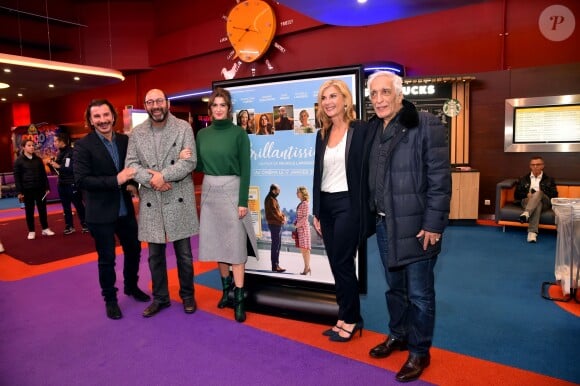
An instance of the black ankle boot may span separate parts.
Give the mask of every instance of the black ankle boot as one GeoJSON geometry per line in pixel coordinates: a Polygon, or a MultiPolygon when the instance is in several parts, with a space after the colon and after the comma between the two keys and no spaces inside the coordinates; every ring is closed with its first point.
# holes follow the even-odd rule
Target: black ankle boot
{"type": "Polygon", "coordinates": [[[217,307],[221,309],[226,307],[229,303],[229,293],[231,289],[232,285],[232,279],[231,275],[226,277],[221,277],[223,292],[222,297],[218,303],[217,307]]]}
{"type": "Polygon", "coordinates": [[[234,287],[234,304],[235,320],[240,323],[246,321],[245,305],[244,292],[244,288],[234,287]]]}

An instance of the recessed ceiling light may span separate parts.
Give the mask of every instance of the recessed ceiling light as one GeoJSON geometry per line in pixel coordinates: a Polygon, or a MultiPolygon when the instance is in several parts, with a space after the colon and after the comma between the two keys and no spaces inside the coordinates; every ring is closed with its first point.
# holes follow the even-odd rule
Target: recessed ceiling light
{"type": "Polygon", "coordinates": [[[1,98],[0,100],[4,102],[4,101],[8,100],[5,98],[1,98]]]}
{"type": "Polygon", "coordinates": [[[0,82],[0,89],[2,89],[9,88],[10,86],[9,84],[0,82]]]}
{"type": "Polygon", "coordinates": [[[54,84],[49,84],[48,87],[50,88],[54,88],[55,87],[54,84]]]}
{"type": "Polygon", "coordinates": [[[17,95],[18,97],[22,97],[24,95],[22,93],[18,93],[17,95]]]}
{"type": "Polygon", "coordinates": [[[357,0],[357,1],[359,4],[363,4],[367,2],[367,0],[357,0]]]}
{"type": "Polygon", "coordinates": [[[73,78],[75,81],[80,81],[80,77],[76,76],[73,78]]]}
{"type": "Polygon", "coordinates": [[[3,72],[4,71],[6,73],[11,73],[11,69],[9,68],[4,68],[3,72]]]}

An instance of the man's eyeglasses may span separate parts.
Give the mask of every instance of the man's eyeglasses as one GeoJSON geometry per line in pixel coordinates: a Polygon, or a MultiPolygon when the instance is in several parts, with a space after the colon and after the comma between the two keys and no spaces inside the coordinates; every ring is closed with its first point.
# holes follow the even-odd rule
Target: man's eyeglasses
{"type": "Polygon", "coordinates": [[[145,104],[147,107],[151,107],[155,105],[156,104],[161,106],[162,105],[165,103],[165,99],[161,98],[157,98],[159,99],[151,100],[147,100],[146,99],[145,104]]]}

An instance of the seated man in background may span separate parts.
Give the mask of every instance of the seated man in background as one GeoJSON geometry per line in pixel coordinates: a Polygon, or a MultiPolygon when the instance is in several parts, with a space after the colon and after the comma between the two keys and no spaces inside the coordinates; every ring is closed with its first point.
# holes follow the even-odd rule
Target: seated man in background
{"type": "Polygon", "coordinates": [[[528,222],[528,234],[527,239],[528,243],[535,243],[537,240],[538,226],[542,211],[551,207],[550,199],[558,196],[556,185],[554,179],[543,173],[544,165],[543,157],[535,156],[530,159],[530,167],[531,173],[524,176],[518,181],[514,195],[516,200],[521,200],[521,205],[524,210],[520,216],[520,222],[524,223],[528,222]]]}

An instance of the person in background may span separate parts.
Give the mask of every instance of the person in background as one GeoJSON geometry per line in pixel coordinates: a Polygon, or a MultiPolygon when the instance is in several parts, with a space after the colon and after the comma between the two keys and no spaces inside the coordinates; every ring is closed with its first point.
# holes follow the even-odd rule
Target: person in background
{"type": "Polygon", "coordinates": [[[85,221],[85,208],[81,192],[74,183],[73,162],[73,150],[70,145],[70,140],[68,134],[60,132],[54,138],[54,145],[58,150],[58,154],[55,160],[49,161],[49,165],[58,173],[58,190],[64,214],[65,224],[64,235],[72,234],[75,230],[73,223],[73,217],[71,205],[74,205],[75,209],[80,221],[83,234],[89,231],[85,221]]]}
{"type": "Polygon", "coordinates": [[[204,173],[201,204],[199,244],[199,261],[217,261],[223,288],[222,297],[218,303],[218,308],[224,308],[229,302],[229,293],[232,286],[234,287],[234,313],[236,322],[246,321],[244,284],[245,264],[249,254],[257,258],[257,244],[252,221],[248,213],[248,203],[250,172],[250,143],[247,133],[232,123],[232,102],[230,92],[219,87],[214,90],[209,98],[209,113],[212,119],[211,125],[199,131],[196,143],[198,161],[197,170],[204,173]],[[254,251],[248,251],[248,238],[254,251]],[[233,284],[230,274],[230,266],[233,273],[233,284]]]}
{"type": "Polygon", "coordinates": [[[396,381],[405,382],[417,380],[429,364],[435,318],[434,267],[441,249],[441,238],[448,221],[451,191],[451,181],[447,130],[436,116],[425,112],[418,112],[413,104],[403,99],[402,78],[390,72],[375,72],[369,76],[367,83],[370,99],[376,115],[370,122],[365,149],[369,150],[369,203],[376,216],[376,237],[388,287],[385,295],[390,318],[389,323],[389,334],[386,340],[370,350],[370,356],[376,358],[386,358],[395,350],[409,350],[408,358],[396,376],[396,381]]]}
{"type": "Polygon", "coordinates": [[[275,130],[278,131],[289,130],[293,130],[294,126],[294,119],[289,117],[288,118],[287,110],[286,106],[280,106],[278,110],[280,116],[276,119],[275,124],[275,130]]]}
{"type": "Polygon", "coordinates": [[[257,135],[269,135],[274,133],[274,130],[269,118],[268,114],[261,114],[259,120],[258,130],[256,132],[257,135]]]}
{"type": "Polygon", "coordinates": [[[237,115],[237,125],[241,127],[245,130],[247,134],[253,134],[253,126],[252,128],[248,110],[243,109],[245,110],[240,110],[237,115]]]}
{"type": "Polygon", "coordinates": [[[551,208],[551,199],[559,196],[558,193],[555,180],[543,172],[544,166],[544,159],[540,156],[535,156],[531,158],[529,166],[531,173],[525,175],[519,179],[514,194],[515,200],[519,200],[521,205],[524,210],[519,217],[521,223],[528,223],[528,228],[527,243],[537,243],[538,227],[542,211],[551,208]]]}
{"type": "Polygon", "coordinates": [[[271,184],[269,191],[264,202],[264,207],[265,215],[271,237],[271,268],[273,272],[281,273],[287,271],[279,266],[279,258],[281,247],[281,239],[283,227],[287,220],[280,208],[277,198],[281,191],[279,185],[275,184],[271,184]]]}
{"type": "Polygon", "coordinates": [[[54,236],[55,234],[48,225],[46,202],[46,197],[50,191],[48,179],[43,161],[35,153],[35,142],[30,139],[24,139],[22,143],[22,154],[14,161],[14,175],[17,194],[19,201],[24,203],[25,209],[26,220],[28,231],[27,240],[35,239],[36,235],[35,231],[34,218],[35,205],[37,206],[39,218],[42,228],[42,236],[54,236]]]}
{"type": "Polygon", "coordinates": [[[366,124],[356,120],[352,94],[345,82],[340,80],[328,80],[321,85],[318,92],[318,118],[322,123],[322,127],[318,132],[316,138],[313,189],[313,223],[316,230],[322,236],[335,283],[338,312],[338,319],[335,326],[323,332],[333,342],[348,342],[358,331],[361,336],[364,324],[360,311],[360,303],[355,261],[359,243],[366,242],[366,232],[363,220],[367,217],[364,211],[368,206],[364,205],[367,185],[364,178],[365,165],[363,151],[366,124]]]}
{"type": "Polygon", "coordinates": [[[163,90],[153,89],[146,93],[144,105],[150,118],[134,128],[130,136],[126,160],[126,167],[135,169],[134,180],[140,184],[139,193],[140,197],[138,227],[139,240],[148,242],[149,262],[153,285],[153,302],[143,311],[143,316],[150,317],[170,306],[166,260],[166,243],[172,241],[176,257],[179,282],[179,294],[183,302],[184,313],[193,314],[197,308],[194,296],[193,260],[190,239],[192,235],[197,234],[199,230],[192,173],[196,165],[195,142],[191,126],[185,121],[177,118],[169,112],[170,104],[163,90]],[[180,158],[181,151],[189,152],[187,158],[180,158]]]}
{"type": "Polygon", "coordinates": [[[301,134],[308,133],[314,133],[314,129],[312,125],[310,125],[308,121],[309,115],[307,111],[303,109],[303,110],[300,111],[299,115],[300,127],[296,129],[296,132],[301,134]]]}
{"type": "Polygon", "coordinates": [[[86,205],[86,222],[93,238],[98,256],[98,265],[99,281],[105,303],[107,317],[114,320],[122,318],[122,313],[118,304],[116,282],[115,262],[116,258],[116,235],[119,240],[124,254],[124,293],[140,302],[147,302],[151,298],[138,287],[141,246],[137,234],[137,223],[132,199],[132,195],[137,195],[136,185],[132,180],[135,174],[135,169],[125,167],[128,139],[127,135],[115,132],[113,128],[117,119],[117,114],[112,104],[107,99],[97,99],[90,102],[85,112],[86,125],[93,130],[75,143],[73,161],[75,184],[83,191],[86,205]]]}
{"type": "Polygon", "coordinates": [[[1,241],[0,242],[0,253],[4,253],[5,251],[5,249],[1,241]]]}
{"type": "Polygon", "coordinates": [[[309,193],[306,187],[302,186],[299,186],[296,193],[300,202],[296,210],[296,220],[295,224],[297,232],[298,247],[300,248],[304,263],[304,268],[300,275],[311,274],[310,260],[311,240],[311,236],[309,218],[309,193]]]}

